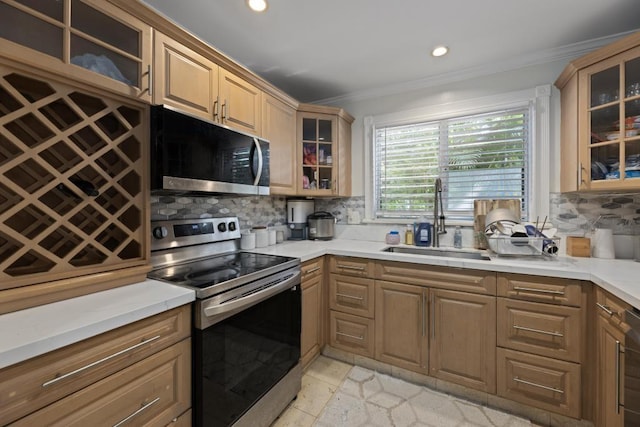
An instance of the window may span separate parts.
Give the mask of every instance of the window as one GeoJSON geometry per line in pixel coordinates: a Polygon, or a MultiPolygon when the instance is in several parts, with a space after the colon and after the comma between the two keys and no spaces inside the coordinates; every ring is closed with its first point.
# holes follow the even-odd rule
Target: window
{"type": "Polygon", "coordinates": [[[530,115],[529,107],[512,109],[419,123],[376,127],[374,139],[374,198],[376,218],[403,218],[422,215],[433,211],[434,181],[439,176],[443,183],[443,207],[448,219],[471,219],[473,215],[473,200],[483,198],[500,199],[513,198],[520,199],[523,213],[527,212],[529,184],[529,157],[530,133],[529,129],[530,115]]]}
{"type": "Polygon", "coordinates": [[[443,207],[448,221],[456,221],[461,225],[469,225],[473,218],[473,199],[520,198],[524,220],[543,218],[549,214],[550,177],[554,174],[550,168],[552,124],[550,118],[552,109],[550,84],[534,88],[439,104],[430,103],[417,109],[364,117],[365,143],[365,204],[367,221],[401,224],[421,216],[431,219],[433,211],[433,195],[435,179],[439,176],[443,182],[443,207]]]}

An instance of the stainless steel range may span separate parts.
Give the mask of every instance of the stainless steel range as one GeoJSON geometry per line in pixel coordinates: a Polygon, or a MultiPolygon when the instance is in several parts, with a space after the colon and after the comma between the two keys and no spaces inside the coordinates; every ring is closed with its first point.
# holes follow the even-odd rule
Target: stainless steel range
{"type": "Polygon", "coordinates": [[[192,220],[158,221],[152,222],[152,270],[148,277],[195,289],[196,295],[194,314],[193,351],[193,426],[268,426],[295,397],[301,388],[300,343],[301,311],[300,259],[238,251],[240,232],[237,217],[192,220]]]}

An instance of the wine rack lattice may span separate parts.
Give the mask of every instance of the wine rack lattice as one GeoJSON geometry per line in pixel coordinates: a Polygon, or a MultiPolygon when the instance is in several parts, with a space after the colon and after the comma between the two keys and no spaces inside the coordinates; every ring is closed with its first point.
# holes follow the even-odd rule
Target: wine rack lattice
{"type": "Polygon", "coordinates": [[[138,264],[145,259],[145,187],[144,142],[146,135],[144,109],[127,105],[115,100],[90,94],[70,86],[33,77],[0,64],[0,290],[62,278],[102,271],[138,264]]]}

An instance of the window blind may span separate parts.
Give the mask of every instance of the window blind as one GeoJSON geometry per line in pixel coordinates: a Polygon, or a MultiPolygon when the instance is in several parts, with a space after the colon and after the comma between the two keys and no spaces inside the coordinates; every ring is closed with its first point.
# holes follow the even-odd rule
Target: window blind
{"type": "Polygon", "coordinates": [[[470,220],[473,216],[473,199],[486,199],[520,198],[523,214],[527,209],[529,162],[529,108],[519,108],[476,115],[407,125],[376,127],[374,134],[374,182],[375,214],[377,218],[408,218],[431,214],[433,210],[434,181],[439,176],[443,182],[443,203],[446,217],[470,220]]]}

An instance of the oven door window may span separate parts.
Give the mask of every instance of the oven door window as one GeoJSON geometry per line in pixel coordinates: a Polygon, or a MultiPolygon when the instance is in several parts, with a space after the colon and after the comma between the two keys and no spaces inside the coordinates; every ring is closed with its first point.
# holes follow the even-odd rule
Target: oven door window
{"type": "Polygon", "coordinates": [[[287,290],[203,330],[194,330],[195,349],[194,354],[194,407],[196,425],[231,425],[239,418],[298,363],[300,354],[301,297],[300,288],[298,285],[295,289],[287,290]]]}

